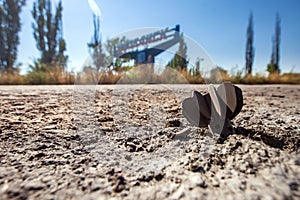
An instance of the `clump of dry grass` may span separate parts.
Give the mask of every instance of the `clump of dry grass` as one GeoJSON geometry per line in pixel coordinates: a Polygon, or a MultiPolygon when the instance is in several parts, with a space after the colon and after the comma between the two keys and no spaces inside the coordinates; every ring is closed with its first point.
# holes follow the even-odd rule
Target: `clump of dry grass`
{"type": "Polygon", "coordinates": [[[25,75],[13,74],[0,74],[0,85],[30,85],[61,84],[74,84],[75,77],[74,74],[67,72],[63,70],[55,70],[46,72],[45,71],[31,72],[25,75]]]}
{"type": "Polygon", "coordinates": [[[64,71],[56,70],[58,71],[42,72],[32,72],[24,76],[24,81],[23,81],[25,84],[32,85],[55,84],[74,84],[75,78],[75,76],[71,73],[69,73],[64,71]]]}
{"type": "Polygon", "coordinates": [[[16,74],[0,74],[0,85],[20,85],[24,84],[24,76],[16,74]]]}
{"type": "Polygon", "coordinates": [[[280,81],[281,83],[292,84],[300,84],[300,73],[285,73],[280,76],[280,81]]]}
{"type": "Polygon", "coordinates": [[[241,84],[300,84],[300,73],[285,73],[281,75],[279,74],[271,74],[267,76],[262,75],[260,74],[250,75],[242,77],[231,76],[229,80],[234,83],[241,84]]]}

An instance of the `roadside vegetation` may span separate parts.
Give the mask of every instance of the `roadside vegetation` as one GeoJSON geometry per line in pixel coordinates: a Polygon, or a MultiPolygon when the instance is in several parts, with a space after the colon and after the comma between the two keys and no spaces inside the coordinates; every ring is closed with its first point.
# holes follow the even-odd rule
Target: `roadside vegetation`
{"type": "MultiPolygon", "coordinates": [[[[236,84],[300,84],[300,73],[291,73],[275,74],[267,76],[261,74],[257,74],[249,76],[242,76],[240,73],[234,74],[227,73],[225,70],[219,73],[218,78],[212,77],[204,79],[199,75],[192,75],[184,70],[179,73],[167,73],[157,74],[155,73],[151,75],[152,80],[151,80],[146,83],[182,84],[187,84],[185,83],[196,84],[217,83],[223,81],[230,81],[236,84]]],[[[76,74],[67,72],[63,72],[59,70],[48,72],[32,72],[25,75],[13,74],[0,74],[0,85],[35,85],[78,84],[87,84],[91,83],[95,85],[96,81],[90,82],[95,77],[90,73],[88,74],[84,73],[78,73],[76,74]]],[[[149,75],[138,69],[139,73],[131,71],[128,72],[122,71],[117,72],[113,70],[109,70],[99,75],[98,84],[145,84],[145,77],[149,75]]]]}

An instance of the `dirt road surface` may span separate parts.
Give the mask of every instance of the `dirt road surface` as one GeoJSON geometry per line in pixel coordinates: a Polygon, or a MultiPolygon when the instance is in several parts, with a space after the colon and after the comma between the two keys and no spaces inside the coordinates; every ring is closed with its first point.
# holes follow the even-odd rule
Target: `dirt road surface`
{"type": "Polygon", "coordinates": [[[234,132],[224,141],[211,137],[206,128],[193,127],[182,117],[181,101],[190,96],[194,89],[204,93],[208,91],[205,85],[147,85],[79,86],[0,86],[0,199],[300,199],[300,85],[268,85],[254,86],[240,85],[244,95],[244,106],[241,113],[233,120],[234,132]]]}

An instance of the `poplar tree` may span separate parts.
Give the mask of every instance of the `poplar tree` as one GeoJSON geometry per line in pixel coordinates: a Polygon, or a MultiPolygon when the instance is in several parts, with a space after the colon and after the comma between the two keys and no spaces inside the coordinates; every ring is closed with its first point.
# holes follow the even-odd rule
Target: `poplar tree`
{"type": "Polygon", "coordinates": [[[245,66],[246,70],[246,75],[251,75],[252,71],[252,67],[254,58],[254,54],[253,39],[254,34],[253,29],[253,16],[251,12],[249,19],[249,21],[247,31],[247,35],[246,52],[245,56],[246,58],[246,62],[245,66]]]}
{"type": "Polygon", "coordinates": [[[275,35],[273,36],[273,40],[272,51],[270,64],[267,67],[267,71],[271,74],[276,73],[280,73],[279,63],[280,57],[280,43],[281,25],[280,27],[281,20],[279,15],[277,12],[276,16],[275,29],[275,35]]]}
{"type": "MultiPolygon", "coordinates": [[[[63,11],[61,0],[56,6],[55,13],[52,13],[52,9],[51,0],[38,0],[34,2],[33,7],[32,14],[34,21],[32,24],[33,31],[33,35],[36,42],[37,49],[40,51],[41,55],[40,59],[38,60],[38,64],[46,64],[47,67],[54,66],[58,66],[64,69],[66,65],[68,57],[65,55],[66,47],[66,43],[63,37],[62,22],[62,9],[63,11]]],[[[42,67],[41,70],[47,70],[42,67]]]]}
{"type": "Polygon", "coordinates": [[[101,38],[100,27],[100,17],[94,14],[93,17],[94,33],[90,43],[88,43],[88,46],[90,53],[92,56],[94,68],[96,71],[96,77],[99,78],[100,70],[100,69],[105,67],[105,55],[103,51],[103,47],[101,38]]]}
{"type": "Polygon", "coordinates": [[[19,42],[19,35],[18,35],[21,30],[21,24],[20,15],[22,8],[26,2],[25,0],[0,0],[0,73],[7,73],[12,74],[18,72],[18,67],[16,66],[17,54],[19,42]]]}

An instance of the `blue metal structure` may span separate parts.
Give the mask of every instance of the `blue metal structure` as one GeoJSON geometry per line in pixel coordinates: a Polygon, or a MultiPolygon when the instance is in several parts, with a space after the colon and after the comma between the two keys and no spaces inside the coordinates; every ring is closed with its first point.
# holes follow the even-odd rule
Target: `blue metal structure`
{"type": "Polygon", "coordinates": [[[122,58],[131,59],[135,60],[136,65],[137,64],[154,63],[155,61],[155,57],[179,42],[180,36],[179,31],[180,33],[180,26],[176,24],[176,27],[172,29],[167,28],[160,31],[155,32],[132,40],[127,40],[123,43],[115,47],[114,52],[115,50],[115,57],[122,58]],[[148,44],[157,42],[160,41],[165,41],[155,46],[150,48],[146,48],[142,50],[137,50],[138,47],[144,45],[148,45],[148,44]],[[174,34],[169,34],[172,32],[174,34]]]}

